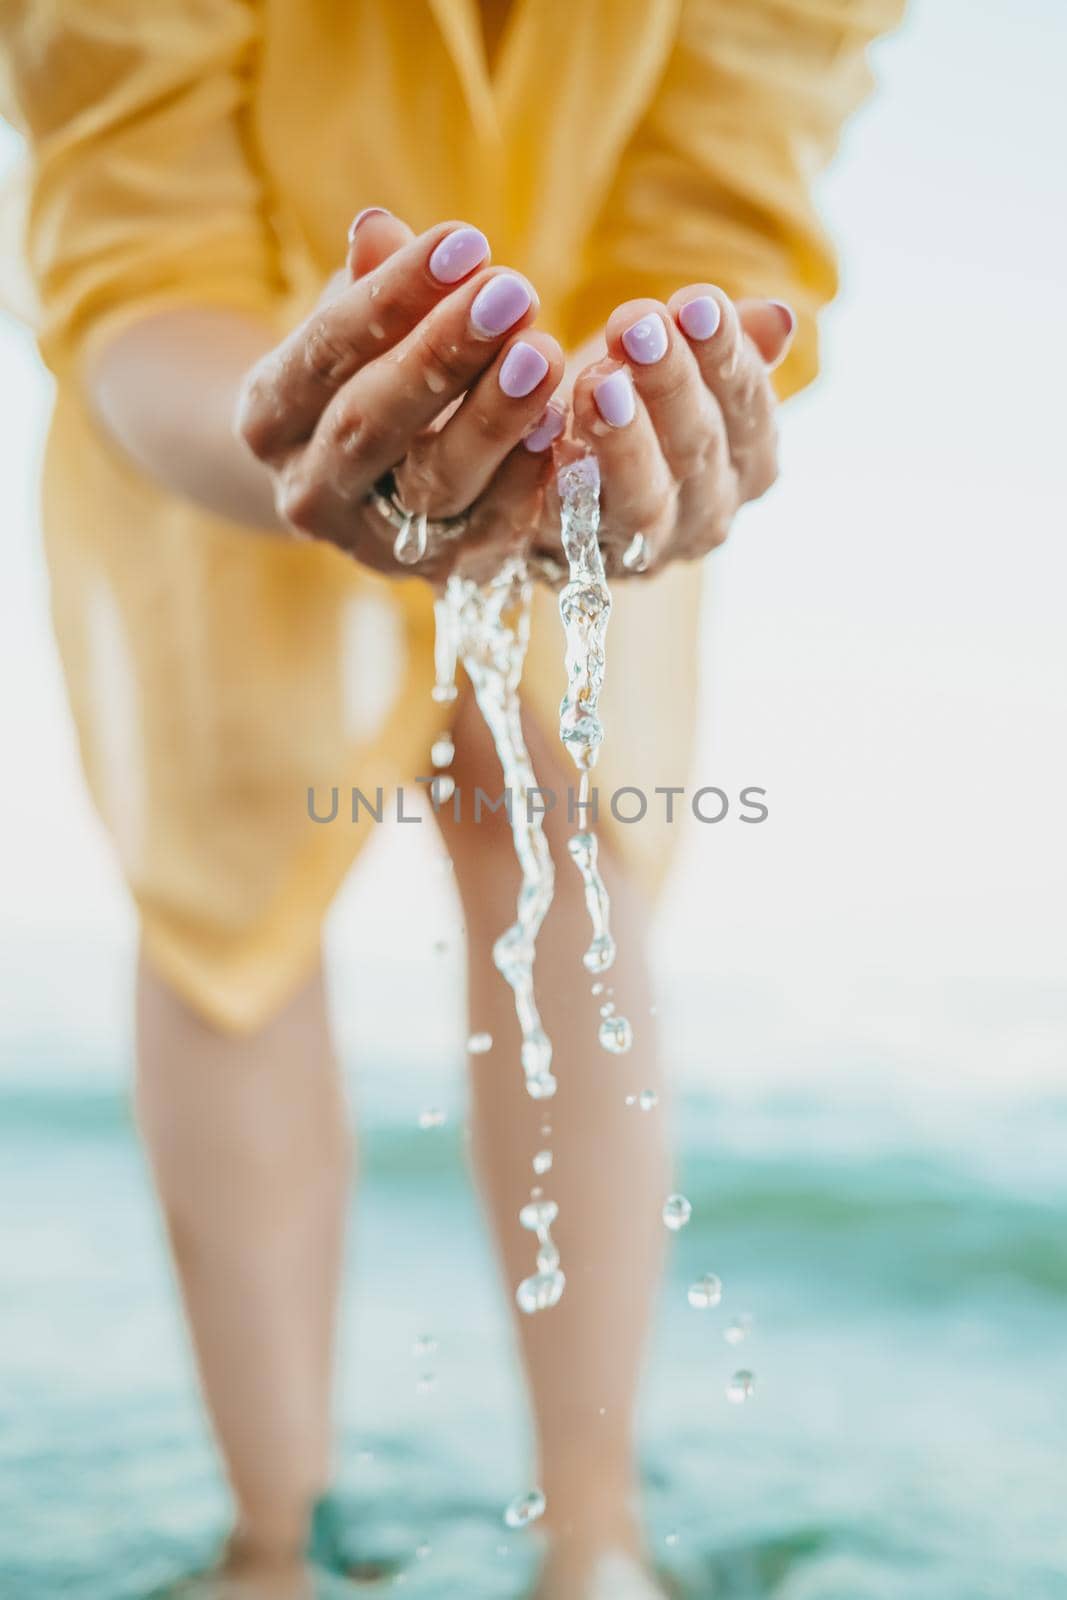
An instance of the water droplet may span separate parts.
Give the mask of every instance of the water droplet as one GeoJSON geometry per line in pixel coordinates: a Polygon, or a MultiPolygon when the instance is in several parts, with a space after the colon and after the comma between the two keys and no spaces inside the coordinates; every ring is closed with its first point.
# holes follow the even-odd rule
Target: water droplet
{"type": "Polygon", "coordinates": [[[678,1544],[679,1536],[676,1530],[670,1530],[665,1537],[665,1544],[669,1547],[673,1547],[678,1544]]]}
{"type": "Polygon", "coordinates": [[[537,1200],[541,1198],[543,1194],[543,1189],[540,1185],[531,1187],[530,1194],[532,1200],[537,1200]]]}
{"type": "Polygon", "coordinates": [[[521,1282],[516,1291],[516,1302],[520,1310],[529,1315],[554,1307],[561,1299],[565,1286],[565,1276],[558,1268],[548,1272],[535,1274],[521,1282]]]}
{"type": "Polygon", "coordinates": [[[535,1488],[522,1495],[516,1497],[507,1507],[504,1514],[504,1521],[508,1528],[518,1530],[528,1526],[542,1517],[546,1509],[546,1498],[541,1490],[535,1488]]]}
{"type": "Polygon", "coordinates": [[[662,1214],[664,1223],[669,1230],[676,1232],[682,1229],[689,1222],[692,1212],[692,1205],[683,1194],[672,1194],[665,1202],[662,1214]]]}
{"type": "Polygon", "coordinates": [[[592,985],[591,992],[594,997],[597,997],[604,993],[604,984],[599,980],[592,985]]]}
{"type": "Polygon", "coordinates": [[[638,1103],[638,1095],[631,1093],[626,1095],[625,1100],[626,1107],[632,1107],[638,1103]]]}
{"type": "Polygon", "coordinates": [[[420,1129],[426,1130],[435,1129],[443,1126],[446,1120],[446,1113],[439,1107],[429,1107],[420,1112],[418,1122],[420,1129]]]}
{"type": "Polygon", "coordinates": [[[654,1090],[648,1089],[644,1089],[638,1097],[638,1104],[641,1110],[645,1112],[655,1109],[658,1105],[658,1095],[654,1090]]]}
{"type": "Polygon", "coordinates": [[[558,1087],[557,1079],[549,1072],[529,1075],[526,1080],[527,1091],[531,1098],[538,1100],[554,1097],[558,1087]]]}
{"type": "Polygon", "coordinates": [[[538,1251],[536,1261],[538,1273],[545,1274],[553,1273],[560,1266],[560,1253],[554,1242],[550,1239],[542,1243],[538,1251]]]}
{"type": "Polygon", "coordinates": [[[726,1397],[733,1404],[740,1405],[749,1399],[754,1392],[755,1382],[753,1372],[743,1369],[735,1373],[726,1388],[726,1397]]]}
{"type": "Polygon", "coordinates": [[[608,1016],[601,1022],[598,1032],[599,1043],[606,1051],[616,1054],[622,1054],[629,1051],[633,1042],[633,1033],[631,1025],[625,1017],[617,1016],[608,1016]]]}
{"type": "Polygon", "coordinates": [[[723,1331],[723,1336],[726,1342],[732,1346],[736,1346],[743,1342],[749,1336],[752,1326],[752,1316],[746,1313],[739,1316],[731,1321],[723,1331]]]}
{"type": "Polygon", "coordinates": [[[529,1231],[534,1232],[551,1227],[558,1215],[558,1205],[552,1199],[527,1202],[520,1211],[519,1218],[521,1226],[529,1231]]]}
{"type": "Polygon", "coordinates": [[[467,1048],[470,1055],[482,1055],[488,1053],[493,1048],[493,1036],[487,1031],[471,1033],[467,1041],[467,1048]]]}
{"type": "Polygon", "coordinates": [[[416,1359],[424,1360],[433,1356],[438,1351],[438,1341],[431,1335],[423,1334],[417,1336],[413,1344],[413,1354],[416,1359]]]}
{"type": "Polygon", "coordinates": [[[435,776],[429,785],[431,804],[438,809],[447,803],[455,792],[456,786],[454,778],[450,774],[442,773],[435,776]]]}
{"type": "Polygon", "coordinates": [[[542,1137],[547,1138],[551,1136],[552,1128],[550,1123],[547,1122],[541,1125],[541,1133],[542,1137]]]}
{"type": "Polygon", "coordinates": [[[436,739],[431,746],[431,763],[438,768],[446,768],[453,762],[455,751],[454,742],[450,733],[445,733],[436,739]]]}
{"type": "Polygon", "coordinates": [[[636,532],[631,540],[622,556],[623,567],[628,571],[640,573],[646,571],[649,563],[649,550],[645,535],[640,532],[636,532]]]}
{"type": "Polygon", "coordinates": [[[610,935],[605,934],[596,936],[582,957],[584,968],[591,973],[601,973],[610,968],[615,960],[616,948],[614,940],[610,935]]]}
{"type": "Polygon", "coordinates": [[[427,1372],[420,1375],[417,1381],[416,1387],[417,1391],[420,1395],[425,1395],[433,1391],[436,1386],[436,1375],[430,1372],[427,1372]]]}
{"type": "Polygon", "coordinates": [[[614,1001],[607,1001],[599,1007],[600,1017],[605,1018],[610,1017],[615,1011],[616,1007],[614,1001]]]}
{"type": "Polygon", "coordinates": [[[428,517],[424,514],[406,516],[396,536],[393,548],[394,559],[400,564],[411,566],[420,563],[426,555],[428,542],[428,517]]]}
{"type": "Polygon", "coordinates": [[[722,1282],[715,1274],[706,1274],[688,1286],[688,1302],[694,1309],[703,1310],[715,1308],[722,1302],[722,1282]]]}
{"type": "Polygon", "coordinates": [[[432,1547],[428,1541],[422,1541],[416,1547],[415,1553],[416,1559],[422,1561],[428,1559],[432,1552],[432,1547]]]}
{"type": "Polygon", "coordinates": [[[532,1162],[533,1171],[538,1175],[542,1175],[550,1171],[553,1165],[553,1153],[549,1150],[543,1150],[536,1153],[532,1162]]]}

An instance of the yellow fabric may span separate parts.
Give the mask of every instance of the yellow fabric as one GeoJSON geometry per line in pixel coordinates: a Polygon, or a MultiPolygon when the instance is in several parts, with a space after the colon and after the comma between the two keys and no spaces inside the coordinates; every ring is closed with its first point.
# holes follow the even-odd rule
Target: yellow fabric
{"type": "MultiPolygon", "coordinates": [[[[419,772],[441,713],[429,699],[432,641],[429,594],[419,582],[385,584],[327,549],[253,536],[222,524],[140,479],[88,419],[79,376],[87,345],[161,305],[219,304],[266,315],[282,330],[306,311],[340,258],[349,218],[365,204],[385,204],[420,229],[448,215],[473,221],[490,235],[496,257],[528,272],[542,296],[542,322],[574,346],[597,329],[619,299],[709,278],[732,292],[785,297],[801,315],[796,344],[778,379],[786,395],[816,372],[815,312],[835,291],[834,259],[811,206],[810,183],[869,84],[865,46],[898,19],[903,0],[514,0],[489,72],[478,0],[8,0],[0,11],[0,109],[28,139],[23,238],[41,349],[59,382],[46,471],[45,523],[55,620],[92,793],[117,842],[154,959],[201,1011],[226,1027],[253,1027],[281,1002],[313,960],[322,915],[368,828],[310,823],[304,804],[308,785],[372,786],[419,772]],[[364,641],[398,649],[387,682],[364,641]]],[[[684,783],[691,722],[700,586],[690,568],[621,594],[612,630],[601,785],[684,783]]],[[[539,597],[525,689],[535,713],[551,727],[562,687],[558,627],[551,597],[539,597]]],[[[615,830],[617,843],[646,884],[658,880],[670,834],[648,823],[615,830]]]]}

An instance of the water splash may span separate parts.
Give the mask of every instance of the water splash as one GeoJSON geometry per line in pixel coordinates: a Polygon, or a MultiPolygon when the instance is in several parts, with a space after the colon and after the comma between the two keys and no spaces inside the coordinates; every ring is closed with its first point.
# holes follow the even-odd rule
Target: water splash
{"type": "Polygon", "coordinates": [[[502,769],[505,797],[515,849],[522,875],[514,923],[497,939],[493,953],[495,966],[512,988],[522,1040],[521,1057],[528,1093],[537,1100],[553,1096],[557,1083],[551,1072],[552,1049],[536,1004],[533,977],[536,937],[553,898],[554,870],[539,807],[531,802],[536,780],[522,731],[518,689],[529,640],[531,585],[524,562],[512,558],[484,585],[454,573],[437,608],[439,630],[443,619],[446,639],[440,654],[438,689],[454,683],[455,655],[462,661],[480,711],[490,731],[502,769]]]}
{"type": "Polygon", "coordinates": [[[505,1511],[504,1520],[507,1527],[513,1530],[519,1530],[538,1520],[544,1515],[547,1504],[545,1494],[539,1489],[535,1488],[511,1501],[505,1511]]]}
{"type": "Polygon", "coordinates": [[[542,1199],[531,1201],[521,1209],[519,1223],[527,1230],[536,1234],[538,1243],[536,1273],[520,1282],[516,1292],[516,1302],[523,1313],[530,1314],[555,1306],[561,1298],[567,1281],[560,1267],[560,1255],[551,1233],[551,1229],[558,1216],[558,1206],[554,1201],[542,1199]]]}
{"type": "MultiPolygon", "coordinates": [[[[563,468],[558,475],[561,516],[561,537],[570,575],[560,594],[559,607],[564,629],[567,687],[560,707],[560,737],[581,775],[577,807],[580,818],[590,811],[590,770],[595,766],[605,732],[598,712],[606,665],[605,644],[612,603],[598,539],[600,519],[600,472],[595,456],[586,456],[563,468]]],[[[598,864],[597,838],[589,828],[581,828],[569,840],[568,849],[582,879],[593,938],[582,959],[586,970],[597,977],[612,966],[617,951],[610,927],[610,901],[598,864]]],[[[602,1026],[598,1035],[604,1049],[621,1054],[632,1046],[632,1028],[621,1016],[602,1026]]]]}

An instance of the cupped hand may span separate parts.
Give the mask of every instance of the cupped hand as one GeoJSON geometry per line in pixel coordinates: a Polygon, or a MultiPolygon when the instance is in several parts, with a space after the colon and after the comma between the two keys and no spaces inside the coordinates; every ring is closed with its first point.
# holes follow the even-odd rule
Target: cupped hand
{"type": "Polygon", "coordinates": [[[487,265],[490,247],[482,234],[465,224],[443,223],[418,236],[389,213],[372,210],[353,225],[346,271],[312,315],[252,370],[244,386],[237,421],[239,434],[272,474],[278,513],[295,530],[334,543],[380,571],[440,579],[461,559],[489,571],[526,542],[539,513],[550,436],[562,426],[562,415],[545,408],[563,373],[563,355],[555,339],[529,328],[537,312],[537,293],[521,274],[487,265]],[[434,519],[469,512],[466,532],[414,567],[398,565],[393,554],[395,531],[367,500],[369,490],[391,469],[405,507],[434,519]],[[516,448],[527,437],[532,448],[516,448]]]}
{"type": "Polygon", "coordinates": [[[734,301],[713,285],[696,283],[677,292],[666,305],[648,298],[619,305],[605,327],[607,355],[585,367],[575,380],[570,435],[574,445],[595,451],[601,468],[601,541],[609,571],[653,573],[671,561],[700,557],[723,542],[741,505],[762,495],[775,480],[777,469],[775,402],[769,374],[788,348],[795,324],[791,311],[778,301],[734,301]]]}

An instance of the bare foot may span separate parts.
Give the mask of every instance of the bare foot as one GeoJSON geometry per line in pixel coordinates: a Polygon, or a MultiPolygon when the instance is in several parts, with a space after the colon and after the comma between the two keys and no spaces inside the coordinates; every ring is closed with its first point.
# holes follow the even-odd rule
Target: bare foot
{"type": "Polygon", "coordinates": [[[666,1593],[655,1580],[641,1558],[628,1551],[604,1548],[579,1550],[557,1546],[547,1556],[533,1600],[667,1600],[666,1593]]]}
{"type": "Polygon", "coordinates": [[[218,1567],[212,1571],[188,1578],[167,1589],[160,1600],[315,1600],[315,1586],[311,1571],[302,1561],[271,1558],[260,1559],[231,1545],[218,1567]]]}

